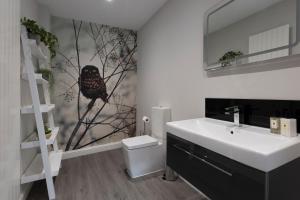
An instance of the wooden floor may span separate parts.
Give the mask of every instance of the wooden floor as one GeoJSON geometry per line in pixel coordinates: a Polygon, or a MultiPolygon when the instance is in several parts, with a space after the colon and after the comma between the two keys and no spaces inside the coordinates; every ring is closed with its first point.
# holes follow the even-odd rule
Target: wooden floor
{"type": "MultiPolygon", "coordinates": [[[[55,181],[55,185],[57,200],[205,200],[205,198],[195,191],[180,179],[174,182],[170,182],[162,180],[161,177],[153,177],[133,182],[129,180],[124,172],[125,166],[121,150],[112,150],[114,151],[105,152],[78,158],[71,159],[63,161],[61,170],[59,175],[55,181]]],[[[36,182],[31,191],[27,200],[44,200],[48,199],[44,181],[36,182]]]]}

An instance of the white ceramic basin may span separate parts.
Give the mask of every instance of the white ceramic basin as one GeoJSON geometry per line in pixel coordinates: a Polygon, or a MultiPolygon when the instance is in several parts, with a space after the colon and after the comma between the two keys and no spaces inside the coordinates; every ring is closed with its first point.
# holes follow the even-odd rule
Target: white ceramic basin
{"type": "Polygon", "coordinates": [[[168,122],[165,129],[170,133],[206,148],[239,162],[263,171],[268,172],[297,158],[300,157],[300,136],[292,138],[288,138],[280,135],[271,134],[269,129],[245,125],[241,127],[233,127],[233,123],[217,120],[206,118],[201,118],[197,119],[194,119],[182,121],[168,122]]]}

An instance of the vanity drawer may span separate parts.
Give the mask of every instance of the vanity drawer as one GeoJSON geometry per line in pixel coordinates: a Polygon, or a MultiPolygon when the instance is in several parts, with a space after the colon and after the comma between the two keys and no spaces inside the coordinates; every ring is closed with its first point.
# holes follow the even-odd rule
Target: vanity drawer
{"type": "Polygon", "coordinates": [[[198,145],[194,146],[193,154],[201,158],[203,158],[225,170],[230,172],[236,174],[242,175],[250,179],[259,184],[264,184],[265,182],[265,173],[263,172],[233,160],[229,158],[217,153],[207,149],[198,145]]]}
{"type": "Polygon", "coordinates": [[[167,135],[167,146],[171,146],[187,152],[190,153],[192,153],[192,149],[193,150],[195,145],[192,143],[188,141],[178,137],[169,133],[167,135]]]}
{"type": "Polygon", "coordinates": [[[234,161],[224,156],[207,149],[202,147],[198,145],[195,145],[193,152],[193,154],[197,157],[204,159],[224,170],[229,172],[232,173],[232,169],[234,165],[234,161]]]}
{"type": "Polygon", "coordinates": [[[265,184],[261,183],[247,177],[242,174],[236,173],[233,174],[232,193],[232,200],[265,200],[265,184]]]}
{"type": "Polygon", "coordinates": [[[264,200],[265,194],[265,173],[240,163],[226,157],[210,150],[168,133],[167,136],[167,165],[178,173],[193,185],[213,200],[264,200]]]}
{"type": "Polygon", "coordinates": [[[192,153],[195,151],[196,145],[190,142],[183,139],[170,134],[168,134],[167,141],[167,165],[177,172],[184,178],[212,199],[217,200],[231,200],[230,196],[231,184],[231,180],[232,176],[231,172],[216,165],[203,157],[203,156],[207,154],[201,154],[202,156],[198,156],[192,153]]]}
{"type": "Polygon", "coordinates": [[[176,145],[172,145],[168,144],[167,147],[167,165],[179,174],[187,179],[189,178],[186,178],[190,176],[189,171],[189,162],[191,154],[182,149],[176,147],[176,145]]]}
{"type": "Polygon", "coordinates": [[[218,166],[211,162],[203,158],[197,156],[193,155],[189,163],[190,167],[190,181],[194,186],[198,188],[202,191],[208,196],[212,199],[217,200],[232,200],[231,196],[232,176],[233,176],[231,172],[218,166]]]}
{"type": "Polygon", "coordinates": [[[168,134],[167,145],[167,165],[170,167],[182,176],[186,178],[187,180],[190,175],[189,172],[189,161],[191,158],[191,151],[192,147],[191,143],[175,136],[168,134]]]}

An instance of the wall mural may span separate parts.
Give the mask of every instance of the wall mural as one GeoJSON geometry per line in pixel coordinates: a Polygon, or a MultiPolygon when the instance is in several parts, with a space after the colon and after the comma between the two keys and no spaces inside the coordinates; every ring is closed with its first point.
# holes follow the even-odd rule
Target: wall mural
{"type": "Polygon", "coordinates": [[[59,38],[59,47],[56,58],[53,61],[53,69],[55,80],[53,88],[53,99],[56,105],[56,121],[60,127],[60,143],[66,151],[80,149],[89,146],[109,143],[119,141],[124,138],[134,136],[136,132],[136,113],[135,96],[136,82],[137,52],[137,34],[135,31],[80,21],[53,17],[52,20],[52,32],[59,38]]]}

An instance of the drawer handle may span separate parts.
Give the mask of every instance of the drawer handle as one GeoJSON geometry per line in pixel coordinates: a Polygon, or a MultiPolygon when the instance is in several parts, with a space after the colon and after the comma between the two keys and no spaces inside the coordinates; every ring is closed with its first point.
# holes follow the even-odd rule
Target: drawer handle
{"type": "Polygon", "coordinates": [[[204,159],[200,158],[199,157],[192,154],[192,156],[198,160],[199,160],[208,165],[214,168],[223,173],[224,173],[229,176],[233,176],[231,175],[233,174],[219,167],[204,159]]]}
{"type": "Polygon", "coordinates": [[[187,154],[190,155],[192,155],[190,152],[184,149],[183,148],[176,145],[171,145],[178,150],[182,151],[187,154]]]}

